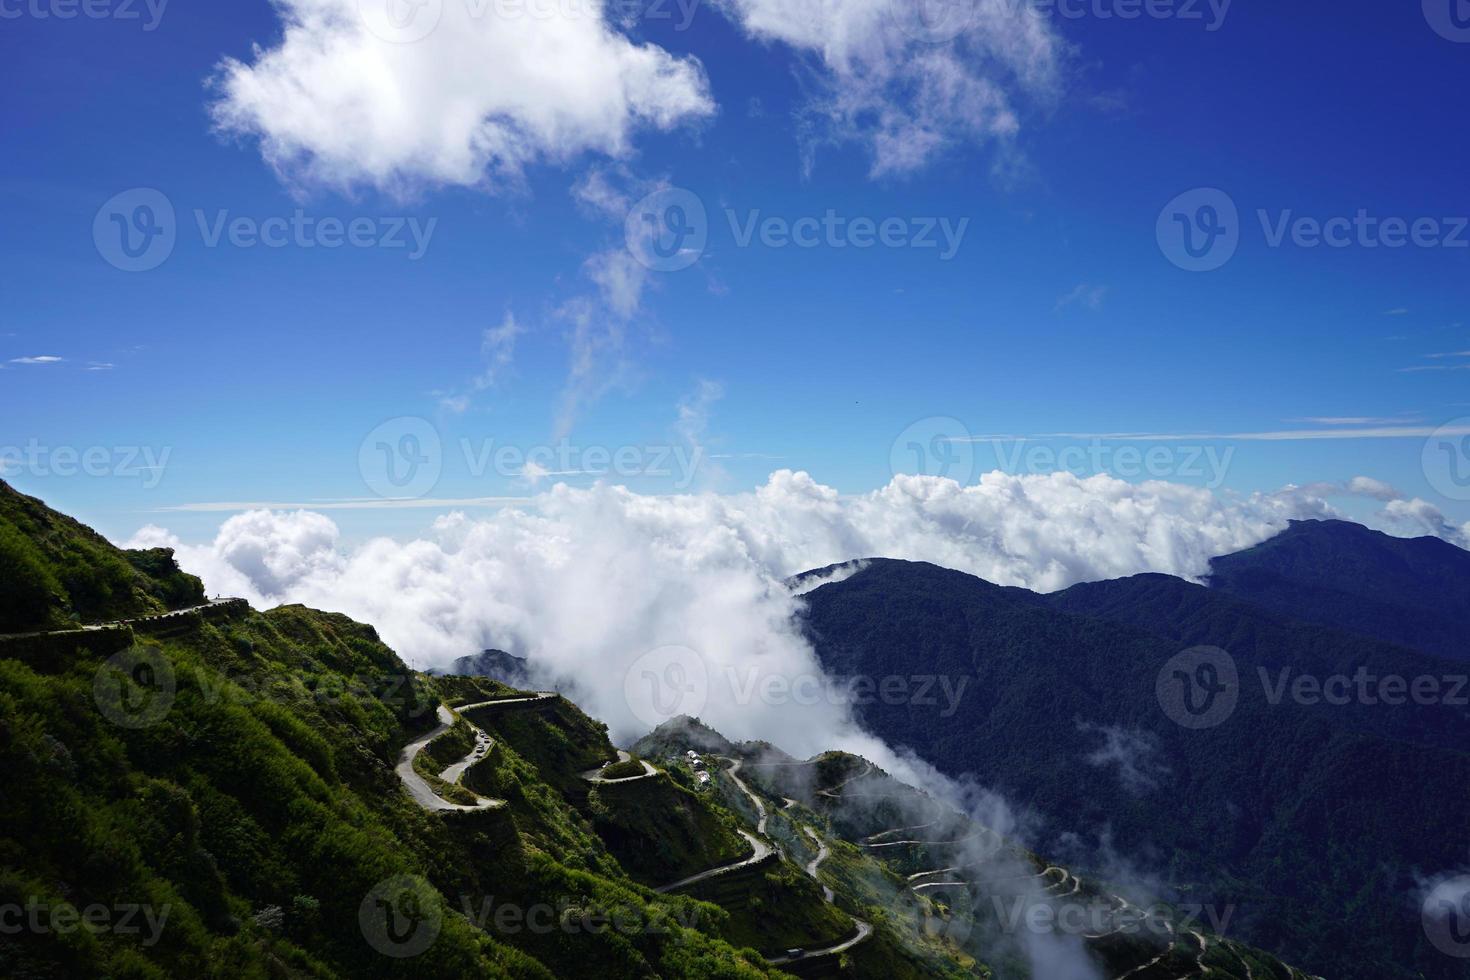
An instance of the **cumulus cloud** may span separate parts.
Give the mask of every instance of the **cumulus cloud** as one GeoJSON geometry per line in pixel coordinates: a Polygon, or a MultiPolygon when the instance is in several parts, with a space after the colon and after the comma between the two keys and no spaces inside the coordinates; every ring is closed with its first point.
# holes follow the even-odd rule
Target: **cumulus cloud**
{"type": "Polygon", "coordinates": [[[1353,495],[1361,496],[1386,502],[1396,500],[1404,496],[1401,492],[1392,486],[1382,481],[1367,476],[1359,476],[1351,479],[1347,485],[1347,491],[1353,495]]]}
{"type": "Polygon", "coordinates": [[[1292,518],[1337,516],[1322,500],[1298,489],[1233,499],[1166,482],[1133,485],[1108,477],[988,475],[973,487],[931,477],[900,477],[876,492],[850,498],[800,472],[779,471],[753,493],[648,497],[607,485],[575,490],[562,485],[481,519],[455,514],[438,519],[422,538],[402,543],[383,538],[345,549],[330,518],[308,511],[254,511],[227,519],[211,544],[184,547],[156,528],[139,535],[138,543],[175,545],[185,567],[203,576],[211,591],[245,596],[263,607],[292,601],[349,614],[377,626],[388,643],[421,666],[443,666],[457,657],[493,646],[531,657],[551,679],[571,679],[588,708],[626,738],[650,728],[624,695],[623,678],[636,660],[651,649],[672,644],[698,651],[711,677],[707,720],[733,737],[768,737],[795,752],[831,748],[830,735],[844,730],[845,711],[833,706],[829,726],[813,725],[809,711],[739,703],[729,688],[747,684],[750,666],[788,678],[820,675],[812,652],[792,624],[798,601],[782,583],[792,574],[865,556],[924,560],[974,573],[998,583],[1052,591],[1082,581],[1153,571],[1199,577],[1212,556],[1252,545],[1284,528],[1292,518]]]}
{"type": "Polygon", "coordinates": [[[221,131],[258,139],[264,157],[289,181],[346,188],[364,185],[404,194],[425,185],[491,186],[517,183],[526,167],[539,160],[566,161],[587,151],[622,157],[630,151],[633,134],[642,127],[666,129],[715,111],[701,64],[691,58],[678,58],[656,45],[635,43],[607,22],[601,3],[562,5],[539,13],[503,11],[494,4],[449,3],[418,6],[407,23],[376,22],[377,6],[352,0],[274,0],[285,31],[276,47],[257,47],[246,61],[227,58],[216,69],[213,117],[221,131]]]}
{"type": "Polygon", "coordinates": [[[869,150],[872,175],[901,174],[919,169],[944,150],[963,143],[1011,142],[1021,128],[1015,98],[1050,100],[1057,91],[1065,48],[1040,11],[1027,4],[978,3],[964,0],[935,4],[922,0],[719,0],[720,6],[753,38],[787,45],[806,56],[813,91],[804,113],[807,129],[804,149],[809,169],[815,148],[822,143],[860,142],[869,150]]]}
{"type": "MultiPolygon", "coordinates": [[[[1211,557],[1251,546],[1283,530],[1292,519],[1340,517],[1337,510],[1305,488],[1239,497],[1163,482],[1134,485],[1106,476],[988,474],[973,487],[934,477],[900,476],[879,491],[848,497],[800,472],[779,471],[753,493],[644,496],[607,484],[579,490],[560,485],[482,518],[455,513],[437,519],[423,536],[404,543],[381,537],[347,549],[329,517],[303,510],[249,512],[228,518],[208,545],[185,545],[160,528],[145,528],[130,545],[175,547],[185,568],[203,577],[210,592],[244,596],[262,608],[292,601],[347,614],[376,626],[388,643],[422,669],[491,647],[530,657],[544,683],[561,685],[622,739],[631,740],[649,730],[650,695],[624,687],[639,660],[655,648],[684,647],[697,659],[679,670],[704,677],[703,702],[695,712],[732,738],[766,738],[799,755],[841,746],[892,762],[896,775],[915,770],[857,731],[842,698],[822,696],[818,705],[751,695],[771,676],[790,683],[823,679],[814,654],[794,624],[801,600],[784,583],[793,574],[870,556],[922,560],[976,574],[995,583],[1051,591],[1084,582],[1150,571],[1201,578],[1211,557]]],[[[1417,527],[1445,519],[1422,502],[1390,501],[1388,514],[1417,527]]]]}
{"type": "Polygon", "coordinates": [[[1438,507],[1420,498],[1388,500],[1382,515],[1390,527],[1404,535],[1428,535],[1438,537],[1464,548],[1470,548],[1470,522],[1458,527],[1451,523],[1438,507]]]}

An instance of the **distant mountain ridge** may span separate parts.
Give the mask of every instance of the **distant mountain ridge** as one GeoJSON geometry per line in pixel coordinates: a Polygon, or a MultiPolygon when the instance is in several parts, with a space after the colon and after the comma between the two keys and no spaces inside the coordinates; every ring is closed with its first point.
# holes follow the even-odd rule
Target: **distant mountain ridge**
{"type": "MultiPolygon", "coordinates": [[[[803,625],[826,671],[843,676],[919,673],[971,677],[970,692],[950,718],[912,705],[864,704],[856,709],[866,729],[960,779],[970,775],[1045,817],[1053,834],[1081,831],[1149,864],[1181,887],[1237,907],[1241,937],[1325,976],[1369,980],[1470,976],[1470,968],[1426,946],[1412,897],[1422,875],[1463,866],[1470,794],[1445,789],[1470,785],[1470,758],[1464,742],[1470,715],[1463,703],[1391,708],[1381,703],[1298,703],[1281,679],[1395,675],[1452,678],[1465,674],[1463,664],[1415,650],[1383,620],[1366,635],[1334,624],[1334,597],[1372,594],[1410,619],[1435,600],[1448,602],[1469,579],[1470,555],[1440,541],[1401,541],[1354,526],[1317,522],[1294,525],[1278,539],[1216,562],[1212,589],[1160,574],[1086,584],[1050,596],[998,585],[925,563],[871,560],[858,573],[808,592],[803,625]],[[1220,726],[1195,732],[1169,720],[1158,693],[1174,657],[1197,645],[1224,649],[1238,672],[1238,704],[1220,726]],[[1252,575],[1292,585],[1301,609],[1250,601],[1252,575]],[[1378,560],[1389,566],[1382,588],[1370,589],[1370,572],[1378,560]],[[1429,600],[1414,590],[1438,576],[1429,600]],[[1322,567],[1322,587],[1310,577],[1322,567]]],[[[1463,604],[1438,611],[1436,638],[1451,642],[1450,618],[1463,604]]]]}
{"type": "Polygon", "coordinates": [[[1209,586],[1290,617],[1346,629],[1451,659],[1470,662],[1464,618],[1470,607],[1470,552],[1435,537],[1402,539],[1344,521],[1295,521],[1283,533],[1251,549],[1214,559],[1208,581],[1209,586]]]}
{"type": "Polygon", "coordinates": [[[527,660],[498,649],[488,649],[481,653],[456,659],[446,673],[451,676],[483,677],[495,680],[513,687],[525,687],[531,679],[527,660]]]}

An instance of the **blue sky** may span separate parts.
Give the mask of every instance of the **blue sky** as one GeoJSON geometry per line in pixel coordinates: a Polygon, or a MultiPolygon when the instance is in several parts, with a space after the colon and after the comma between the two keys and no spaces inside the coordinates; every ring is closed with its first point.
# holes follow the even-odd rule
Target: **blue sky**
{"type": "MultiPolygon", "coordinates": [[[[219,129],[222,59],[253,67],[283,40],[280,13],[262,0],[223,5],[173,0],[158,19],[58,18],[56,2],[5,0],[0,40],[10,93],[0,106],[8,150],[1,159],[0,447],[146,449],[161,475],[58,475],[56,466],[21,463],[7,478],[117,537],[158,522],[189,538],[207,537],[229,510],[172,510],[216,502],[350,503],[332,515],[352,535],[413,530],[449,506],[431,501],[524,496],[557,481],[591,484],[592,473],[475,472],[462,447],[571,445],[576,470],[590,447],[636,447],[647,461],[670,447],[714,458],[691,484],[676,473],[612,477],[642,492],[751,489],[777,468],[799,469],[848,494],[889,482],[901,433],[976,438],[973,473],[1002,465],[986,435],[1031,436],[1055,450],[1091,445],[1091,434],[1144,433],[1171,452],[1165,478],[1246,492],[1368,475],[1431,503],[1459,524],[1470,512],[1423,464],[1427,431],[1470,418],[1470,355],[1470,330],[1470,246],[1464,226],[1468,44],[1437,31],[1420,5],[1232,5],[1222,19],[1102,18],[1117,2],[1033,13],[1051,46],[1043,81],[978,57],[969,41],[882,49],[897,59],[942,49],[969,81],[992,83],[1006,103],[975,132],[968,107],[927,119],[938,148],[900,166],[882,165],[871,114],[922,112],[900,65],[868,114],[834,125],[820,113],[861,83],[791,29],[771,28],[758,0],[695,7],[688,26],[647,14],[618,30],[677,64],[701,66],[703,107],[665,93],[621,133],[527,138],[474,182],[432,167],[399,166],[389,177],[323,152],[266,162],[261,140],[290,132],[292,101],[252,105],[249,124],[219,129]],[[708,245],[689,269],[634,273],[618,206],[601,211],[573,188],[602,187],[623,204],[664,185],[692,191],[708,212],[708,245]],[[364,440],[383,422],[424,418],[442,445],[442,472],[422,509],[384,506],[361,460],[364,440]],[[314,221],[370,219],[373,237],[431,229],[422,248],[209,245],[199,220],[290,218],[298,208],[314,221]],[[1158,231],[1165,204],[1198,188],[1219,188],[1238,209],[1238,251],[1213,272],[1179,269],[1158,231]],[[898,221],[905,240],[927,227],[965,229],[955,248],[778,246],[738,235],[751,220],[825,217],[898,221]],[[175,247],[157,268],[129,273],[108,262],[106,202],[136,188],[157,189],[175,210],[175,247]],[[1256,212],[1314,218],[1431,219],[1435,247],[1273,246],[1256,212]],[[1387,429],[1397,438],[1237,439],[1236,434],[1387,429]],[[1197,473],[1183,461],[1199,446],[1232,453],[1227,471],[1197,473]],[[613,286],[591,274],[615,254],[613,286]]],[[[338,120],[354,153],[364,145],[351,120],[338,120]]],[[[1198,220],[1198,197],[1185,197],[1181,213],[1198,220]]],[[[595,131],[597,112],[571,117],[595,131]]],[[[1119,469],[1110,439],[1103,469],[1119,469]]]]}

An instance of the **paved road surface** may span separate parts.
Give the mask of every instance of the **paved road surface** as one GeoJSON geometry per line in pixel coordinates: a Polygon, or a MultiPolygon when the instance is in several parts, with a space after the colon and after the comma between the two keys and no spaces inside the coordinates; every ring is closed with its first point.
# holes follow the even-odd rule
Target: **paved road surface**
{"type": "Polygon", "coordinates": [[[726,873],[732,872],[763,860],[775,852],[771,846],[743,829],[737,832],[750,843],[754,851],[750,857],[735,863],[720,866],[655,889],[659,893],[666,893],[678,890],[726,873]]]}
{"type": "MultiPolygon", "coordinates": [[[[645,760],[640,760],[644,770],[641,775],[611,779],[604,778],[600,774],[610,763],[598,768],[580,774],[581,778],[590,782],[600,784],[617,784],[638,781],[659,775],[658,770],[645,760]]],[[[632,758],[628,752],[621,750],[617,750],[617,762],[627,762],[632,758]]]]}
{"type": "Polygon", "coordinates": [[[237,599],[212,600],[204,604],[147,616],[96,624],[77,625],[63,629],[35,631],[25,633],[0,635],[0,640],[24,639],[56,634],[79,633],[159,621],[241,601],[237,599]]]}
{"type": "MultiPolygon", "coordinates": [[[[468,812],[504,807],[507,801],[483,798],[476,794],[477,804],[472,806],[452,803],[438,796],[427,781],[416,772],[413,765],[415,758],[427,745],[452,727],[457,715],[441,703],[436,710],[440,725],[432,731],[404,747],[394,770],[411,796],[424,809],[437,812],[468,812]]],[[[494,740],[466,717],[465,722],[475,731],[476,746],[461,760],[444,770],[439,778],[446,782],[457,785],[465,772],[473,765],[485,757],[494,746],[494,740]]],[[[542,692],[529,697],[502,699],[463,706],[458,710],[462,713],[472,710],[553,699],[560,695],[550,692],[542,692]]]]}
{"type": "Polygon", "coordinates": [[[478,803],[473,806],[451,803],[438,796],[426,780],[415,771],[413,763],[418,754],[435,739],[450,729],[456,721],[454,714],[441,704],[436,711],[441,724],[432,731],[405,746],[401,753],[395,771],[413,799],[425,810],[440,812],[450,811],[469,812],[506,806],[506,802],[502,800],[493,800],[477,797],[478,803]]]}

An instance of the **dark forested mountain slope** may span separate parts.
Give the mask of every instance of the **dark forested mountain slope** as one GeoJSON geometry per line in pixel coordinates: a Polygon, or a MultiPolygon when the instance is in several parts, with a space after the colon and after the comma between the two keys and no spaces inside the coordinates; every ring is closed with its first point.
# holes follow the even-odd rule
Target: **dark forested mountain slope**
{"type": "Polygon", "coordinates": [[[1343,521],[1298,521],[1280,535],[1256,547],[1213,560],[1209,584],[1216,589],[1301,620],[1343,628],[1448,658],[1470,661],[1470,646],[1466,642],[1465,616],[1470,607],[1470,553],[1435,537],[1401,539],[1343,521]]]}
{"type": "Polygon", "coordinates": [[[1463,865],[1470,808],[1470,760],[1452,734],[1465,731],[1465,707],[1306,704],[1278,686],[1306,674],[1321,680],[1356,671],[1452,676],[1456,665],[1360,636],[1294,621],[1220,593],[1157,575],[1080,588],[1049,598],[929,565],[876,559],[855,575],[807,594],[806,627],[825,667],[839,675],[940,677],[966,690],[956,705],[871,699],[857,708],[863,723],[879,736],[911,749],[953,777],[973,776],[1043,816],[1052,842],[1074,832],[1095,843],[1101,839],[1198,900],[1234,905],[1239,935],[1324,976],[1372,979],[1470,975],[1425,943],[1413,898],[1420,875],[1463,865]],[[1226,650],[1239,680],[1231,686],[1235,705],[1215,727],[1193,730],[1174,721],[1166,706],[1181,652],[1202,643],[1226,650]]]}

